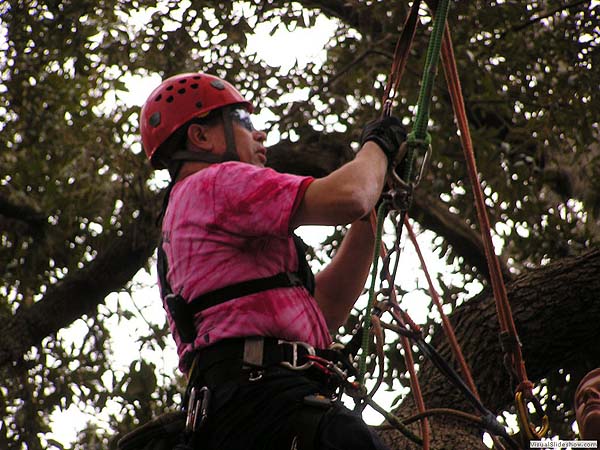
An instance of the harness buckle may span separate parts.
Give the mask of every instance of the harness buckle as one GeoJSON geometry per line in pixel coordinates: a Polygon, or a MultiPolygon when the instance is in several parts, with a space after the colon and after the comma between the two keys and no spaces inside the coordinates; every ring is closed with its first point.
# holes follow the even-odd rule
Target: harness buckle
{"type": "Polygon", "coordinates": [[[205,386],[199,389],[192,387],[188,403],[185,430],[188,432],[194,432],[198,430],[205,421],[208,415],[208,410],[210,399],[210,390],[205,386]]]}
{"type": "Polygon", "coordinates": [[[292,361],[282,361],[280,365],[289,369],[298,371],[305,370],[309,368],[313,365],[313,361],[309,360],[305,364],[298,365],[298,347],[304,348],[309,356],[316,356],[316,353],[314,347],[304,342],[296,341],[292,341],[278,340],[278,345],[286,344],[292,347],[292,361]]]}

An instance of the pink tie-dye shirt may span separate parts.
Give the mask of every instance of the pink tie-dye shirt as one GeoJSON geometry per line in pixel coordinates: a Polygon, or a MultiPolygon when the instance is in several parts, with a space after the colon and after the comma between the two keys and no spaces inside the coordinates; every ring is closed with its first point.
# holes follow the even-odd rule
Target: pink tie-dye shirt
{"type": "MultiPolygon", "coordinates": [[[[289,229],[290,218],[313,178],[279,173],[273,170],[237,162],[228,162],[211,166],[187,177],[173,188],[162,226],[163,246],[169,265],[167,277],[173,292],[179,293],[188,301],[202,294],[243,281],[271,276],[281,272],[295,272],[298,267],[297,255],[289,229]]],[[[197,314],[195,320],[197,335],[194,344],[183,344],[175,330],[175,326],[167,308],[169,324],[177,345],[181,371],[188,372],[188,354],[195,349],[205,347],[225,338],[248,336],[269,336],[306,342],[318,348],[326,348],[332,342],[323,315],[315,300],[304,287],[272,289],[232,300],[207,309],[197,314]]]]}

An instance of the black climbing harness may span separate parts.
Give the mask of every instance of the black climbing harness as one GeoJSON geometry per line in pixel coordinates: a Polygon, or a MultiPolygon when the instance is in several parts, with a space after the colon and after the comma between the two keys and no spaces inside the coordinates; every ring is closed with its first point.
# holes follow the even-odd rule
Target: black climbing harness
{"type": "Polygon", "coordinates": [[[179,294],[173,291],[167,279],[168,267],[167,257],[163,248],[163,240],[160,241],[158,247],[157,268],[161,289],[161,295],[176,326],[176,330],[182,342],[187,343],[193,343],[196,337],[196,332],[194,324],[194,316],[200,312],[211,307],[249,295],[276,288],[285,288],[303,286],[308,290],[310,294],[314,294],[315,281],[314,276],[306,259],[306,253],[307,247],[300,237],[293,235],[298,261],[298,270],[294,272],[282,272],[272,276],[239,282],[201,295],[189,301],[179,294]]]}
{"type": "Polygon", "coordinates": [[[357,374],[350,357],[343,349],[316,349],[307,343],[288,341],[267,337],[256,336],[223,340],[197,351],[189,373],[188,386],[183,402],[186,415],[185,435],[190,443],[202,441],[203,427],[210,415],[212,393],[240,386],[265,382],[267,390],[273,376],[300,376],[319,387],[316,393],[315,388],[293,401],[301,402],[290,422],[289,439],[293,449],[314,450],[314,442],[320,420],[335,404],[342,394],[350,377],[357,374]]]}

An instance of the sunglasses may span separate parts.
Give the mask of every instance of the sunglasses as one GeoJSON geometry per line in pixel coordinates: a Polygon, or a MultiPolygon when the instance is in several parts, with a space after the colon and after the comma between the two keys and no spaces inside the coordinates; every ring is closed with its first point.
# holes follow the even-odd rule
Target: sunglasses
{"type": "Polygon", "coordinates": [[[254,127],[251,120],[251,115],[246,109],[240,108],[236,108],[231,111],[231,118],[237,122],[249,131],[255,131],[254,127]]]}

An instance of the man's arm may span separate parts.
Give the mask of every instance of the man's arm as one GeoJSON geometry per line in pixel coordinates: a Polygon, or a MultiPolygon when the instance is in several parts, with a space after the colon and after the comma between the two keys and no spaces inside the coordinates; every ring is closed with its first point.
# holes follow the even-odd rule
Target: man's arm
{"type": "Polygon", "coordinates": [[[346,321],[352,307],[363,289],[369,270],[373,253],[374,238],[370,223],[358,220],[368,214],[374,207],[382,192],[389,161],[394,160],[406,135],[405,131],[399,120],[393,117],[386,117],[374,121],[366,125],[361,136],[362,147],[355,159],[325,177],[313,181],[306,190],[298,208],[290,220],[290,227],[293,229],[301,225],[324,225],[353,224],[333,259],[327,267],[316,276],[315,297],[323,313],[329,328],[334,330],[346,321]]]}
{"type": "Polygon", "coordinates": [[[378,145],[373,142],[367,142],[357,155],[355,159],[323,178],[315,179],[307,189],[301,202],[290,221],[290,228],[294,229],[302,225],[330,225],[349,224],[369,213],[378,200],[382,190],[387,168],[387,160],[385,155],[378,145]]]}
{"type": "Polygon", "coordinates": [[[358,221],[353,223],[350,229],[344,238],[340,247],[329,265],[318,273],[315,278],[316,282],[315,297],[324,315],[328,328],[335,330],[345,323],[355,302],[363,290],[371,265],[374,247],[374,236],[370,221],[358,221]]]}
{"type": "Polygon", "coordinates": [[[291,221],[292,227],[311,224],[330,225],[353,223],[336,254],[328,266],[316,275],[315,298],[324,315],[328,328],[336,329],[344,323],[363,288],[368,274],[372,258],[374,238],[370,222],[358,220],[368,214],[373,208],[381,194],[388,164],[386,156],[376,143],[367,142],[354,160],[343,166],[326,177],[313,181],[307,189],[301,202],[291,221]]]}

